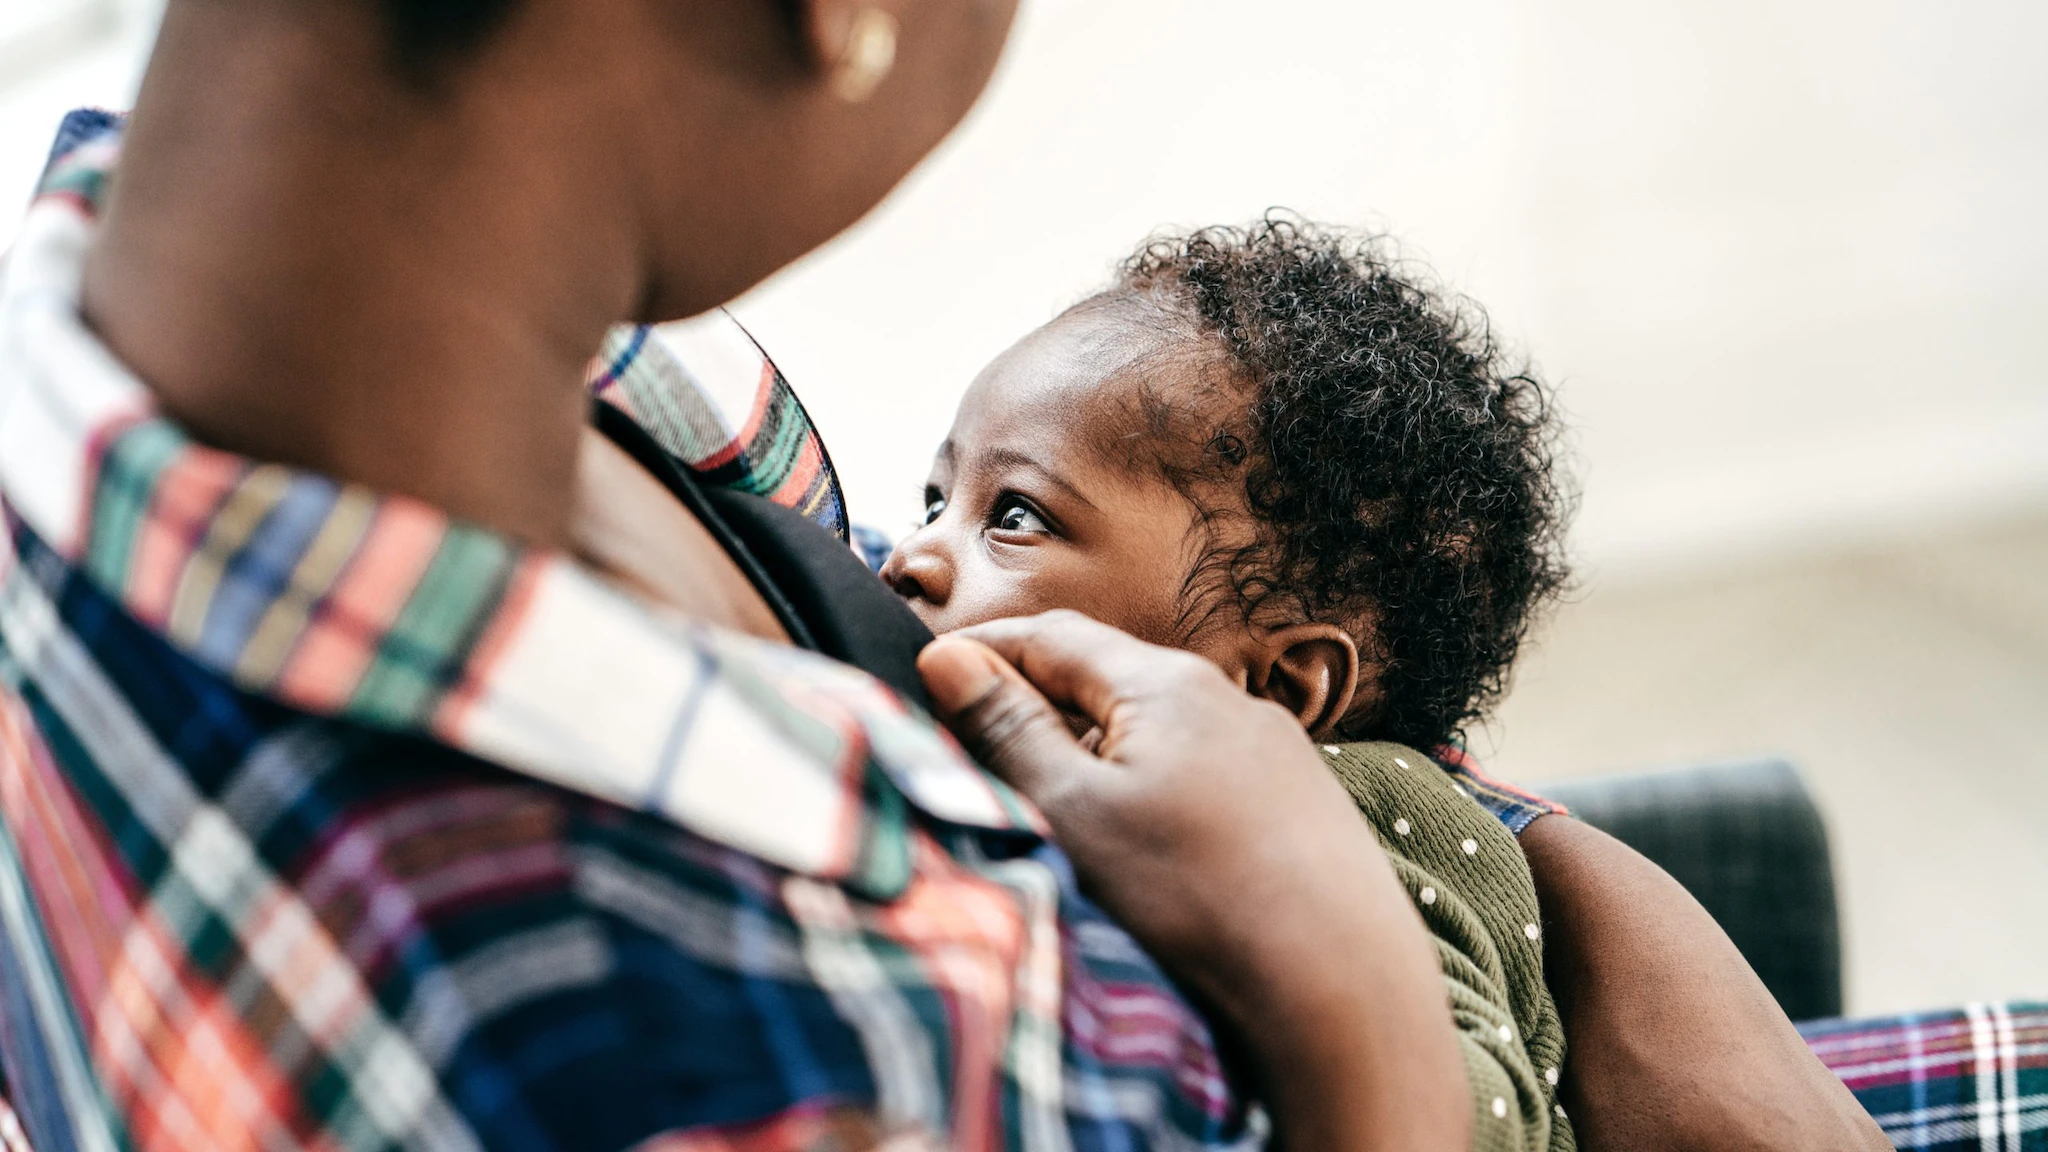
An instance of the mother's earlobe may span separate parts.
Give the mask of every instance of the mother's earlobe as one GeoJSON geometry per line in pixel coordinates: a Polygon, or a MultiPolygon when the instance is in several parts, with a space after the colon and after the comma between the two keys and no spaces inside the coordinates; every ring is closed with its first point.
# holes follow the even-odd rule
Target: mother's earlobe
{"type": "Polygon", "coordinates": [[[847,103],[862,103],[872,96],[894,68],[900,24],[894,14],[881,4],[859,0],[796,0],[790,6],[799,25],[798,31],[811,66],[822,71],[834,95],[847,103]]]}
{"type": "Polygon", "coordinates": [[[899,24],[894,16],[878,7],[862,6],[856,13],[845,47],[833,67],[831,82],[835,95],[849,103],[861,103],[868,99],[887,77],[895,63],[899,24]]]}

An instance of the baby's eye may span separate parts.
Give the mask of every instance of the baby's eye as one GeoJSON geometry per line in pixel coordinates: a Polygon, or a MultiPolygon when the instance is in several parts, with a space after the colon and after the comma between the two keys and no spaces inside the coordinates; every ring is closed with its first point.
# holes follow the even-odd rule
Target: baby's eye
{"type": "Polygon", "coordinates": [[[943,513],[946,506],[945,498],[929,491],[926,496],[926,503],[923,524],[929,525],[936,521],[943,513]]]}
{"type": "Polygon", "coordinates": [[[1020,533],[1049,533],[1051,529],[1044,519],[1026,503],[1014,497],[1008,497],[998,504],[993,524],[997,530],[1020,533]]]}

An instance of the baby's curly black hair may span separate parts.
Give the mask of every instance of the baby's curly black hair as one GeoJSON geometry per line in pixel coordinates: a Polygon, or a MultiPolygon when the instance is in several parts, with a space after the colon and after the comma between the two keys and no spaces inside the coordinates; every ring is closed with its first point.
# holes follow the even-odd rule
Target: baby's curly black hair
{"type": "Polygon", "coordinates": [[[1385,237],[1352,235],[1275,214],[1247,228],[1213,228],[1152,239],[1130,258],[1095,306],[1139,305],[1165,339],[1162,355],[1219,382],[1207,395],[1232,400],[1222,406],[1143,386],[1140,407],[1155,458],[1202,510],[1208,536],[1186,590],[1191,630],[1233,601],[1249,620],[1275,607],[1344,626],[1361,646],[1363,708],[1344,720],[1338,735],[1433,747],[1456,739],[1496,701],[1532,620],[1567,584],[1562,536],[1572,497],[1556,468],[1558,427],[1548,389],[1530,367],[1505,355],[1481,310],[1398,260],[1385,237]],[[1242,526],[1203,494],[1241,486],[1251,518],[1242,526]]]}

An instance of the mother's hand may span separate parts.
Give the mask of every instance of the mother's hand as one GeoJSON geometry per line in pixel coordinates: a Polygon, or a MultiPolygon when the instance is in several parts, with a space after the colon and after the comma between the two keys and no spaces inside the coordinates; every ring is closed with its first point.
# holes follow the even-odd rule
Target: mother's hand
{"type": "Polygon", "coordinates": [[[936,640],[918,662],[941,715],[982,762],[1040,805],[1091,897],[1129,929],[1175,977],[1210,1005],[1246,1051],[1284,1142],[1295,1149],[1465,1148],[1471,1107],[1431,942],[1366,825],[1289,712],[1248,695],[1198,656],[1148,645],[1074,612],[995,622],[936,640]],[[1102,734],[1091,750],[1075,738],[1061,712],[1092,722],[1102,734]]]}

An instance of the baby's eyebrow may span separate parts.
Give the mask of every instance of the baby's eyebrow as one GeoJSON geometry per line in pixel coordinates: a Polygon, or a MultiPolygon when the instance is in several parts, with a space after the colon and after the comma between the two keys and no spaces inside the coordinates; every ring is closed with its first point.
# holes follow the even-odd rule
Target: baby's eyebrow
{"type": "Polygon", "coordinates": [[[1048,483],[1062,490],[1074,499],[1092,510],[1096,508],[1093,502],[1081,491],[1057,472],[1029,454],[1010,448],[997,447],[988,449],[981,453],[982,461],[989,465],[1014,468],[1034,472],[1048,483]]]}
{"type": "Polygon", "coordinates": [[[925,483],[927,491],[932,491],[948,482],[955,470],[956,447],[953,440],[949,438],[942,442],[934,454],[933,461],[925,483]]]}

